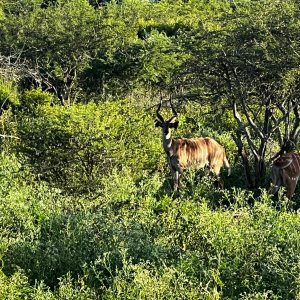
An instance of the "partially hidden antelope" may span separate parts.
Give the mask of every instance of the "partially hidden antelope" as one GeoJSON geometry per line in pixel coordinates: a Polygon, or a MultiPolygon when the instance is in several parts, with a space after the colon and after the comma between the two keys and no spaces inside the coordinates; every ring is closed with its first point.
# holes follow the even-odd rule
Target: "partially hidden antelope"
{"type": "Polygon", "coordinates": [[[281,186],[286,187],[286,194],[289,200],[291,199],[295,191],[296,187],[300,174],[300,153],[293,152],[289,152],[281,155],[275,160],[272,166],[272,170],[271,177],[272,181],[270,191],[270,193],[275,194],[281,186]]]}
{"type": "Polygon", "coordinates": [[[165,120],[160,113],[162,102],[162,98],[156,111],[157,119],[154,126],[162,128],[162,140],[163,148],[167,156],[167,161],[173,176],[173,185],[174,191],[177,191],[180,181],[180,177],[185,169],[189,167],[194,166],[198,169],[208,166],[213,174],[215,174],[220,185],[222,185],[219,177],[222,166],[225,165],[228,170],[228,177],[230,174],[230,166],[226,157],[225,151],[223,147],[213,139],[208,137],[188,138],[171,138],[171,128],[177,129],[179,122],[176,120],[178,116],[170,98],[170,103],[173,115],[170,119],[165,120]]]}

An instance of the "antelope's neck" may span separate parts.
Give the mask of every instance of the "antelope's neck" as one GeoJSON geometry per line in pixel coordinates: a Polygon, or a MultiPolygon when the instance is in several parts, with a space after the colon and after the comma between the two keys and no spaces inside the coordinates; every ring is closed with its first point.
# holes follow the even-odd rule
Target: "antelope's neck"
{"type": "Polygon", "coordinates": [[[169,129],[167,133],[163,132],[163,134],[162,141],[164,150],[168,156],[172,156],[173,154],[172,143],[171,130],[169,129]]]}

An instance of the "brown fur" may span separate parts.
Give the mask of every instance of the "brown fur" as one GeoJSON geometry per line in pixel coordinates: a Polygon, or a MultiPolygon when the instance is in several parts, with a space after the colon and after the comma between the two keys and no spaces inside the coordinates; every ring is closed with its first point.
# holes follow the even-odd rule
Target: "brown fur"
{"type": "Polygon", "coordinates": [[[291,152],[282,155],[273,163],[272,170],[272,184],[270,190],[271,194],[275,194],[281,186],[285,187],[287,191],[287,196],[290,200],[294,193],[300,174],[300,153],[291,152]]]}
{"type": "Polygon", "coordinates": [[[179,139],[173,139],[173,144],[174,153],[178,158],[179,163],[181,168],[186,168],[192,166],[197,166],[198,168],[202,168],[206,166],[209,166],[214,174],[219,175],[221,167],[225,164],[228,167],[224,160],[227,161],[224,148],[213,139],[211,138],[192,138],[190,139],[183,138],[179,139]]]}
{"type": "Polygon", "coordinates": [[[170,168],[173,174],[174,190],[176,191],[180,183],[180,177],[184,169],[193,166],[199,169],[208,166],[213,174],[217,177],[217,186],[223,187],[223,182],[219,177],[222,166],[225,165],[228,169],[228,175],[230,175],[230,166],[226,157],[224,148],[213,139],[211,138],[193,138],[189,139],[185,138],[180,138],[178,139],[172,139],[172,155],[167,157],[170,168]]]}

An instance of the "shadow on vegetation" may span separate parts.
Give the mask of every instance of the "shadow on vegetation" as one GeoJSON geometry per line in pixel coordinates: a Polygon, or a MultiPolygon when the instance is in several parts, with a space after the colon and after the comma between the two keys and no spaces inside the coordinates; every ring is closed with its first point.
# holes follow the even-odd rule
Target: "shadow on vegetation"
{"type": "MultiPolygon", "coordinates": [[[[227,171],[228,170],[223,170],[220,176],[220,180],[217,180],[210,172],[208,168],[199,170],[193,169],[189,169],[185,170],[181,178],[181,183],[177,192],[174,192],[172,187],[173,183],[171,175],[166,178],[161,186],[154,195],[157,200],[158,201],[167,195],[167,196],[180,201],[185,201],[188,199],[193,199],[200,202],[203,201],[208,201],[209,206],[213,209],[230,206],[232,203],[228,199],[224,198],[224,191],[234,188],[244,188],[245,183],[243,179],[240,175],[240,167],[234,167],[229,177],[227,171]]],[[[244,201],[249,205],[253,205],[254,201],[252,196],[244,201]]]]}
{"type": "Polygon", "coordinates": [[[39,230],[31,237],[25,236],[9,246],[5,254],[2,258],[3,264],[3,271],[7,276],[11,276],[19,270],[23,270],[32,285],[37,281],[42,281],[52,289],[57,288],[61,278],[69,272],[73,278],[85,276],[87,283],[90,287],[107,288],[112,282],[117,273],[123,266],[123,256],[130,257],[130,261],[135,265],[145,260],[157,265],[162,258],[174,256],[174,254],[159,246],[155,245],[154,240],[159,231],[158,225],[149,223],[141,222],[134,217],[134,213],[130,216],[123,216],[114,209],[110,210],[103,209],[98,211],[84,213],[80,212],[57,215],[44,221],[38,226],[39,230]]]}

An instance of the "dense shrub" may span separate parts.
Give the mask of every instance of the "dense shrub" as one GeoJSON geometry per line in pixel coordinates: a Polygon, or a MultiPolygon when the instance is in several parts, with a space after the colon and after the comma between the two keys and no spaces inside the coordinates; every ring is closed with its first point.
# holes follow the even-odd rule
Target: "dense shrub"
{"type": "Polygon", "coordinates": [[[286,199],[282,188],[276,196],[270,196],[267,191],[270,169],[268,159],[279,150],[279,137],[297,131],[299,116],[299,21],[299,6],[297,1],[190,1],[174,0],[170,1],[28,0],[19,1],[1,0],[0,6],[0,299],[78,299],[82,300],[97,299],[300,299],[300,245],[299,184],[292,203],[286,199]],[[167,100],[171,96],[178,111],[180,126],[172,135],[187,137],[210,136],[224,146],[232,169],[232,175],[221,174],[225,184],[225,190],[217,190],[208,170],[185,170],[179,194],[173,194],[170,173],[161,144],[161,129],[154,127],[156,104],[163,98],[162,114],[168,119],[172,113],[167,100]],[[232,133],[240,133],[250,164],[248,176],[254,179],[254,191],[248,190],[232,133]],[[235,106],[241,116],[232,113],[235,106]]]}
{"type": "Polygon", "coordinates": [[[25,90],[20,96],[20,102],[18,108],[20,110],[31,116],[38,116],[39,112],[39,108],[41,108],[45,106],[49,106],[55,102],[54,100],[54,96],[47,92],[45,92],[39,89],[32,89],[30,90],[25,90]]]}
{"type": "Polygon", "coordinates": [[[44,107],[36,118],[31,115],[23,117],[18,124],[18,133],[21,139],[18,149],[25,157],[38,175],[65,191],[82,192],[92,192],[97,189],[104,175],[109,174],[113,168],[121,169],[126,166],[136,170],[135,176],[139,176],[139,169],[156,169],[158,164],[161,150],[158,136],[153,134],[152,126],[153,122],[145,112],[137,107],[132,107],[131,101],[107,102],[99,105],[92,103],[85,105],[75,105],[71,107],[44,107]]]}
{"type": "Polygon", "coordinates": [[[138,181],[132,175],[135,170],[123,168],[121,172],[114,171],[102,180],[103,192],[94,198],[68,196],[40,181],[18,162],[14,156],[2,153],[1,158],[1,233],[0,240],[1,274],[0,283],[2,296],[27,297],[31,299],[125,299],[148,298],[157,299],[295,299],[299,292],[299,239],[300,221],[299,216],[288,211],[284,199],[280,194],[277,209],[273,205],[272,199],[264,192],[255,201],[253,206],[249,206],[246,200],[254,197],[251,193],[239,189],[229,190],[218,196],[227,200],[228,206],[215,209],[210,208],[214,191],[204,193],[200,186],[209,183],[201,180],[192,194],[184,193],[176,199],[162,193],[164,183],[159,172],[150,176],[145,170],[138,181]]]}
{"type": "Polygon", "coordinates": [[[10,107],[10,106],[19,104],[19,96],[17,92],[17,88],[13,81],[8,80],[2,76],[0,74],[0,114],[2,114],[4,110],[10,107]]]}
{"type": "Polygon", "coordinates": [[[49,102],[40,101],[30,109],[8,114],[10,119],[14,115],[17,121],[11,121],[11,126],[5,126],[21,139],[8,148],[3,143],[0,158],[1,187],[0,192],[0,257],[1,261],[0,296],[5,297],[41,299],[165,299],[293,299],[299,297],[299,241],[300,220],[298,215],[289,211],[289,206],[281,191],[277,197],[270,197],[263,188],[259,197],[235,184],[241,177],[229,133],[203,125],[208,120],[198,117],[198,112],[189,112],[186,118],[183,110],[180,118],[181,126],[174,135],[193,136],[188,134],[191,127],[196,136],[211,136],[224,145],[232,162],[235,174],[233,179],[226,179],[226,188],[223,192],[214,188],[213,179],[204,171],[198,172],[191,170],[185,172],[181,192],[176,197],[172,194],[170,175],[161,146],[161,132],[153,128],[153,119],[150,114],[128,100],[66,107],[49,106],[49,102]],[[6,149],[18,149],[17,154],[9,153],[6,149]]]}
{"type": "MultiPolygon", "coordinates": [[[[262,190],[259,199],[250,192],[236,187],[218,191],[213,186],[213,180],[203,172],[185,171],[181,193],[175,199],[172,194],[169,173],[160,144],[160,131],[153,131],[153,118],[126,100],[69,107],[51,107],[42,103],[37,106],[40,114],[34,115],[29,111],[18,112],[17,133],[21,139],[17,147],[27,159],[2,151],[0,169],[1,176],[0,201],[1,234],[0,238],[1,284],[3,297],[16,294],[33,298],[57,299],[70,297],[76,299],[94,299],[101,296],[105,299],[141,298],[162,299],[268,299],[291,299],[297,297],[299,290],[299,216],[288,211],[284,196],[280,193],[277,200],[262,190]],[[85,193],[89,187],[94,193],[85,193]]],[[[212,136],[230,149],[231,141],[228,135],[206,127],[207,135],[212,136]]],[[[195,126],[194,119],[182,118],[178,135],[187,135],[189,126],[195,126]]],[[[202,128],[200,122],[198,135],[206,135],[202,128]]]]}

